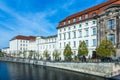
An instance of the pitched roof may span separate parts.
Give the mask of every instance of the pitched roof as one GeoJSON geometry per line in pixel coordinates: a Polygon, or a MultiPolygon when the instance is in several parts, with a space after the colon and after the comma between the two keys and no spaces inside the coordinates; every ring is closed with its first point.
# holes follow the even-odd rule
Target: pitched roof
{"type": "Polygon", "coordinates": [[[35,40],[37,38],[34,36],[27,36],[20,35],[16,36],[10,40],[18,39],[25,40],[35,40]]]}
{"type": "MultiPolygon", "coordinates": [[[[74,14],[67,17],[61,21],[59,23],[58,28],[64,26],[63,22],[65,22],[72,19],[77,17],[82,16],[82,21],[83,20],[85,20],[83,17],[85,14],[89,14],[90,16],[88,17],[91,18],[93,17],[91,14],[95,12],[97,13],[95,14],[100,14],[98,13],[102,11],[101,10],[105,9],[106,7],[111,5],[114,4],[120,4],[120,0],[110,0],[108,1],[103,3],[96,6],[92,7],[80,12],[74,14]]],[[[78,22],[79,22],[79,20],[75,21],[78,22]]]]}

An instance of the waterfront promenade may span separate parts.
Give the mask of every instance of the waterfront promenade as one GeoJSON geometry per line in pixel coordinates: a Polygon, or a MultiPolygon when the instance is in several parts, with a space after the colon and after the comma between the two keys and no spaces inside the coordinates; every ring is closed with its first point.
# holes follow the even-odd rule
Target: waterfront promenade
{"type": "Polygon", "coordinates": [[[108,78],[110,78],[120,74],[120,64],[119,62],[115,63],[82,63],[76,62],[78,63],[72,62],[51,62],[36,60],[24,59],[18,58],[0,57],[0,60],[3,61],[15,62],[22,63],[30,64],[39,65],[51,67],[63,69],[72,71],[85,73],[94,75],[103,77],[108,78]]]}

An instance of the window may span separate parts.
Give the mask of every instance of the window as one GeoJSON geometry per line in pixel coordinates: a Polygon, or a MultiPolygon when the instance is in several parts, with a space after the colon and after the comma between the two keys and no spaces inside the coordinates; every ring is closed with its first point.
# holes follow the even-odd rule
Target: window
{"type": "Polygon", "coordinates": [[[76,18],[75,19],[74,17],[73,22],[76,22],[76,18]]]}
{"type": "Polygon", "coordinates": [[[61,28],[60,31],[61,33],[61,28]]]}
{"type": "Polygon", "coordinates": [[[64,41],[64,46],[65,48],[66,44],[64,41]]]}
{"type": "Polygon", "coordinates": [[[115,43],[115,35],[114,34],[110,34],[109,36],[109,40],[111,40],[114,45],[115,43]]]}
{"type": "Polygon", "coordinates": [[[86,34],[85,36],[88,37],[88,29],[85,30],[86,34]]]}
{"type": "Polygon", "coordinates": [[[79,46],[81,43],[81,39],[79,42],[79,46]]]}
{"type": "Polygon", "coordinates": [[[68,39],[70,39],[70,32],[68,32],[68,39]]]}
{"type": "Polygon", "coordinates": [[[69,45],[70,47],[70,42],[68,43],[69,45]]]}
{"type": "Polygon", "coordinates": [[[54,44],[53,47],[54,49],[54,44]]]}
{"type": "Polygon", "coordinates": [[[60,49],[61,47],[61,42],[60,44],[60,49]]]}
{"type": "Polygon", "coordinates": [[[80,23],[79,25],[80,29],[82,26],[80,23]]]}
{"type": "Polygon", "coordinates": [[[65,31],[66,31],[65,27],[64,30],[65,31]]]}
{"type": "Polygon", "coordinates": [[[80,16],[79,19],[80,22],[82,20],[82,16],[80,16]]]}
{"type": "Polygon", "coordinates": [[[76,27],[77,26],[74,26],[74,30],[76,27]]]}
{"type": "Polygon", "coordinates": [[[96,24],[96,21],[93,21],[93,24],[96,24]]]}
{"type": "Polygon", "coordinates": [[[94,18],[96,16],[96,12],[94,12],[93,15],[94,18]]]}
{"type": "Polygon", "coordinates": [[[74,51],[74,56],[76,53],[76,51],[74,51]]]}
{"type": "Polygon", "coordinates": [[[96,33],[96,28],[93,28],[93,35],[96,35],[97,31],[96,33]]]}
{"type": "Polygon", "coordinates": [[[85,41],[86,45],[87,47],[88,45],[88,40],[85,41]]]}
{"type": "Polygon", "coordinates": [[[88,17],[88,14],[85,14],[85,19],[88,19],[89,15],[88,17]]]}
{"type": "Polygon", "coordinates": [[[68,29],[70,30],[70,26],[68,29]]]}
{"type": "Polygon", "coordinates": [[[114,19],[110,19],[108,22],[108,27],[109,29],[113,29],[114,27],[114,19]]]}
{"type": "Polygon", "coordinates": [[[88,23],[84,23],[86,24],[87,27],[88,25],[88,23]]]}
{"type": "Polygon", "coordinates": [[[22,50],[22,47],[19,49],[22,50]]]}
{"type": "Polygon", "coordinates": [[[61,34],[59,34],[60,39],[61,41],[61,34]]]}
{"type": "Polygon", "coordinates": [[[82,31],[79,31],[79,37],[82,37],[82,31]]]}
{"type": "Polygon", "coordinates": [[[66,22],[64,22],[64,25],[66,25],[66,22]]]}
{"type": "Polygon", "coordinates": [[[66,40],[66,34],[64,32],[64,40],[66,40]]]}
{"type": "Polygon", "coordinates": [[[76,32],[74,30],[73,34],[73,38],[76,38],[76,32]]]}
{"type": "Polygon", "coordinates": [[[76,41],[74,41],[74,47],[76,47],[76,41]]]}
{"type": "Polygon", "coordinates": [[[96,46],[97,42],[96,44],[96,39],[93,39],[93,46],[96,46]]]}
{"type": "Polygon", "coordinates": [[[68,20],[68,24],[70,24],[70,20],[68,20]]]}

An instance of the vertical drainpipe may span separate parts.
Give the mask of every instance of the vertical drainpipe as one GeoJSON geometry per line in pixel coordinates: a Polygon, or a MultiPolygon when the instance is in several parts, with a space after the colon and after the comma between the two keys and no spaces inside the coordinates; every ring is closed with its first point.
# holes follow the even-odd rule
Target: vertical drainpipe
{"type": "Polygon", "coordinates": [[[117,36],[116,41],[116,48],[120,47],[119,46],[119,24],[120,20],[119,22],[119,16],[117,16],[116,19],[116,34],[117,34],[116,38],[117,36]]]}
{"type": "Polygon", "coordinates": [[[17,55],[18,53],[18,39],[17,41],[17,55]]]}

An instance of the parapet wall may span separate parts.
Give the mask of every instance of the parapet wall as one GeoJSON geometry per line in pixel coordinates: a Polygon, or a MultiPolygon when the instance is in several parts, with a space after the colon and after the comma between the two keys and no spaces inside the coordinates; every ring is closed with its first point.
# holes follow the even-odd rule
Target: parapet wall
{"type": "Polygon", "coordinates": [[[120,74],[120,63],[115,64],[117,63],[52,63],[46,62],[46,66],[54,67],[58,68],[65,69],[73,71],[85,73],[95,75],[104,77],[109,78],[114,76],[120,74]]]}
{"type": "Polygon", "coordinates": [[[37,61],[26,59],[10,59],[0,58],[0,60],[4,61],[17,62],[22,63],[26,63],[38,65],[53,67],[63,69],[72,71],[85,73],[99,76],[109,78],[120,74],[120,64],[119,62],[115,63],[77,63],[63,62],[49,62],[41,61],[37,61]]]}

